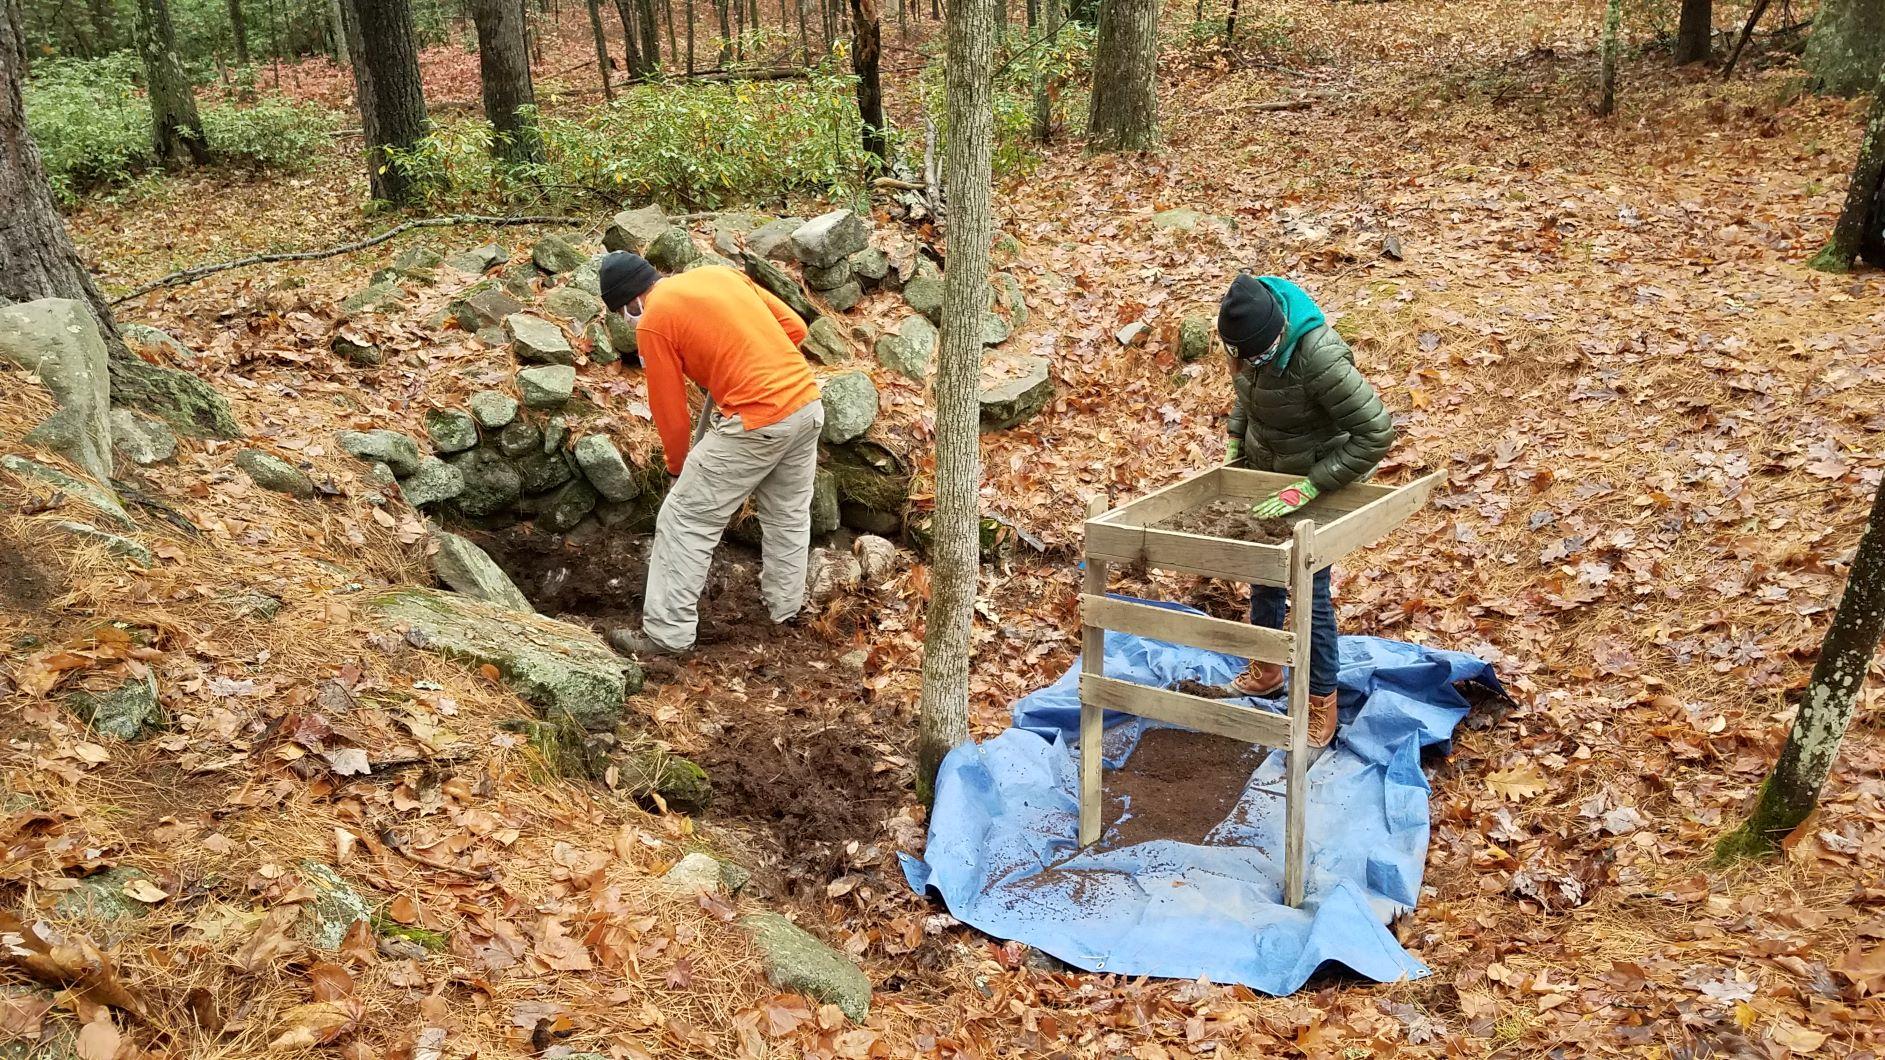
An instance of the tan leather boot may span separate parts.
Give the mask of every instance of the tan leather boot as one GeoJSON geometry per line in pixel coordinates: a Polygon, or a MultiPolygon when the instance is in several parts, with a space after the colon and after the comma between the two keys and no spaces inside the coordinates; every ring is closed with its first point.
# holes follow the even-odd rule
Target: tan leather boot
{"type": "Polygon", "coordinates": [[[1265,697],[1274,695],[1283,688],[1285,681],[1285,668],[1278,664],[1263,662],[1252,662],[1246,671],[1232,682],[1232,687],[1239,695],[1265,697]]]}
{"type": "Polygon", "coordinates": [[[1308,700],[1309,714],[1306,741],[1310,747],[1322,748],[1330,745],[1336,731],[1338,714],[1338,693],[1333,691],[1323,696],[1310,696],[1308,700]]]}

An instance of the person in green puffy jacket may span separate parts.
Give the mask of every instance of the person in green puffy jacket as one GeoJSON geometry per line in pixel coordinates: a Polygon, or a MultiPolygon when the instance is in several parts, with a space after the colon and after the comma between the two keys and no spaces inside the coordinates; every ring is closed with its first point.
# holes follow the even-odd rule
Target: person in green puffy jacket
{"type": "MultiPolygon", "coordinates": [[[[1229,462],[1258,470],[1301,476],[1252,507],[1254,515],[1284,517],[1321,495],[1367,477],[1387,453],[1396,435],[1389,415],[1375,391],[1357,369],[1349,346],[1329,325],[1314,301],[1294,283],[1280,277],[1240,274],[1220,305],[1219,333],[1234,358],[1236,403],[1229,422],[1229,462]]],[[[1315,574],[1311,647],[1309,743],[1325,747],[1333,738],[1337,720],[1336,680],[1339,667],[1329,569],[1315,574]]],[[[1252,586],[1251,623],[1281,629],[1289,601],[1282,588],[1252,586]]],[[[1235,685],[1244,695],[1271,696],[1281,691],[1286,677],[1280,664],[1254,663],[1235,685]]]]}

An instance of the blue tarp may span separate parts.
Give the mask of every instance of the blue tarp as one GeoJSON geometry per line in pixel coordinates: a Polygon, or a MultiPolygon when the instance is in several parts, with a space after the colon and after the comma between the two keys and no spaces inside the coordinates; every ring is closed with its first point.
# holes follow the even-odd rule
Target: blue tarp
{"type": "MultiPolygon", "coordinates": [[[[1489,665],[1471,656],[1372,637],[1341,637],[1339,738],[1308,770],[1306,902],[1299,910],[1282,904],[1283,752],[1266,754],[1231,813],[1199,845],[1159,839],[1109,850],[1106,836],[1088,853],[1077,849],[1078,662],[1059,681],[1016,702],[1013,727],[986,743],[957,747],[940,767],[925,859],[903,858],[910,886],[937,891],[954,917],[993,935],[1026,943],[1087,971],[1239,983],[1275,996],[1294,993],[1327,961],[1380,982],[1425,976],[1428,968],[1405,951],[1385,925],[1417,902],[1429,839],[1428,784],[1420,766],[1421,748],[1446,742],[1468,708],[1452,682],[1474,680],[1499,689],[1489,665]]],[[[1107,675],[1163,688],[1188,679],[1221,685],[1240,673],[1246,662],[1236,657],[1109,632],[1105,641],[1107,675]]],[[[1103,752],[1109,769],[1121,766],[1153,722],[1108,711],[1103,752]]],[[[1280,703],[1250,700],[1251,709],[1282,709],[1280,703]]]]}

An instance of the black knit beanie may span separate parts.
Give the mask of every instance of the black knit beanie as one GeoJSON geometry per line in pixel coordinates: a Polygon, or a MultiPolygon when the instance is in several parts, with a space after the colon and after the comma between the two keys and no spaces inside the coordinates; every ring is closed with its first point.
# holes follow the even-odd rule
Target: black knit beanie
{"type": "Polygon", "coordinates": [[[1219,333],[1226,345],[1241,356],[1254,356],[1268,350],[1282,332],[1285,325],[1283,310],[1277,298],[1256,278],[1246,273],[1235,278],[1221,304],[1218,322],[1219,333]]]}
{"type": "Polygon", "coordinates": [[[628,252],[616,251],[603,256],[599,271],[599,284],[603,300],[609,311],[617,311],[648,291],[659,277],[655,268],[641,256],[628,252]]]}

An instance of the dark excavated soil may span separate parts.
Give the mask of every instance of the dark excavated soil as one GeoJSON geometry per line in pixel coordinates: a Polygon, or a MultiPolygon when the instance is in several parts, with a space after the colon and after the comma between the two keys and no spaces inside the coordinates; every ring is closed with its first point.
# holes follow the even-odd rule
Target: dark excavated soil
{"type": "Polygon", "coordinates": [[[49,572],[9,540],[0,539],[0,606],[22,611],[37,611],[62,591],[57,576],[49,572]]]}
{"type": "Polygon", "coordinates": [[[1223,497],[1172,516],[1157,524],[1154,528],[1257,543],[1279,544],[1289,542],[1293,533],[1293,521],[1280,518],[1259,518],[1250,512],[1251,501],[1240,498],[1223,497]]]}
{"type": "Polygon", "coordinates": [[[1124,767],[1104,776],[1105,803],[1104,824],[1117,827],[1107,844],[1116,848],[1159,839],[1201,844],[1209,832],[1230,814],[1263,753],[1261,748],[1220,736],[1173,729],[1156,729],[1145,734],[1124,767]]]}
{"type": "MultiPolygon", "coordinates": [[[[772,625],[758,590],[760,562],[751,549],[727,542],[717,551],[700,605],[699,641],[685,661],[645,660],[651,696],[674,682],[690,686],[678,732],[653,727],[709,772],[715,798],[705,820],[748,826],[773,847],[774,865],[757,865],[790,897],[822,902],[828,880],[844,874],[846,843],[869,844],[904,799],[911,783],[909,767],[889,762],[909,748],[913,731],[907,712],[868,702],[857,672],[840,664],[839,657],[855,648],[856,617],[826,617],[781,627],[772,625]],[[858,725],[854,718],[867,708],[874,723],[858,725]]],[[[597,628],[639,627],[650,537],[604,533],[573,544],[559,537],[520,530],[476,537],[541,611],[597,628]]]]}

